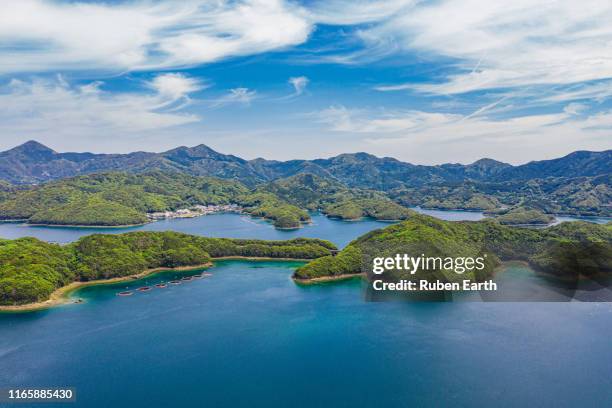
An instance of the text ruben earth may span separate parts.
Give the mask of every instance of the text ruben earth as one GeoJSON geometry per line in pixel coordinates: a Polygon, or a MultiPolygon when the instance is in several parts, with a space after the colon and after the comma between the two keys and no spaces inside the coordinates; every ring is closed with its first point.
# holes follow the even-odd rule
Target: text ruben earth
{"type": "MultiPolygon", "coordinates": [[[[377,257],[373,259],[372,272],[378,275],[390,270],[407,272],[412,275],[420,271],[437,271],[441,270],[452,271],[458,274],[474,271],[481,271],[486,267],[485,262],[486,254],[481,257],[427,257],[423,254],[416,257],[405,254],[397,254],[391,257],[377,257]]],[[[467,279],[460,282],[428,281],[430,280],[422,279],[417,281],[403,280],[396,282],[385,282],[381,280],[374,280],[372,284],[373,290],[412,291],[435,291],[450,290],[454,291],[487,290],[497,290],[497,284],[491,280],[483,282],[473,282],[467,279]]]]}

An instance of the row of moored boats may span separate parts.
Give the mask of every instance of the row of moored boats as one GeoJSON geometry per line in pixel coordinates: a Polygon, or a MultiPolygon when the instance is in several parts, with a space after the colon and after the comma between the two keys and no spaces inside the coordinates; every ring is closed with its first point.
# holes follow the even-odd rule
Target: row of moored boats
{"type": "Polygon", "coordinates": [[[168,282],[161,282],[152,286],[143,286],[138,288],[134,291],[129,290],[127,291],[118,292],[116,296],[129,296],[133,295],[135,291],[138,292],[146,292],[150,291],[154,288],[162,289],[168,287],[168,285],[178,285],[184,282],[187,282],[212,276],[212,273],[201,273],[203,274],[198,274],[184,277],[180,279],[176,280],[172,280],[168,282]]]}

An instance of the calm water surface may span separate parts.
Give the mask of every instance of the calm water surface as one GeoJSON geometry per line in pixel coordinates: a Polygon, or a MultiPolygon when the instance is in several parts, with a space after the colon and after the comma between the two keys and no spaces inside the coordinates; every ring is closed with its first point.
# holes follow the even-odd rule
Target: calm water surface
{"type": "Polygon", "coordinates": [[[215,214],[195,218],[173,219],[159,221],[136,227],[118,228],[95,228],[32,226],[22,223],[0,223],[0,237],[13,239],[26,236],[32,236],[47,241],[64,243],[76,240],[82,236],[98,233],[123,233],[133,231],[164,231],[168,230],[203,236],[232,238],[253,238],[271,240],[282,240],[300,237],[307,237],[327,239],[342,247],[355,238],[373,229],[382,228],[390,224],[386,222],[381,222],[369,219],[354,222],[334,220],[318,214],[312,215],[312,223],[295,230],[277,230],[270,222],[248,216],[228,213],[229,214],[215,214]]]}
{"type": "MultiPolygon", "coordinates": [[[[307,237],[327,239],[342,247],[355,238],[373,229],[385,227],[390,223],[366,219],[358,221],[343,221],[330,219],[320,214],[312,214],[312,223],[295,230],[279,230],[274,228],[271,223],[262,219],[253,218],[246,215],[230,214],[215,214],[196,218],[163,220],[136,227],[102,228],[33,226],[23,223],[0,222],[0,238],[14,239],[26,236],[32,236],[46,241],[64,243],[75,241],[82,236],[98,233],[123,233],[133,231],[162,231],[171,230],[191,234],[215,237],[272,239],[277,240],[289,239],[297,237],[307,237]],[[338,227],[342,227],[342,233],[338,234],[338,227]]],[[[468,220],[475,221],[485,218],[482,212],[472,211],[446,210],[428,210],[414,207],[416,211],[445,220],[454,221],[468,220]]],[[[557,217],[559,222],[563,221],[582,220],[599,223],[606,223],[611,219],[591,217],[587,218],[563,217],[557,217]]]]}
{"type": "MultiPolygon", "coordinates": [[[[87,302],[35,313],[0,315],[0,383],[4,386],[76,386],[79,403],[65,406],[94,407],[325,407],[487,406],[518,407],[530,406],[583,407],[609,406],[612,396],[611,303],[375,303],[363,301],[360,281],[305,287],[295,285],[289,278],[295,263],[225,261],[211,269],[212,277],[121,298],[114,294],[126,285],[90,287],[78,293],[87,302]]],[[[148,284],[174,277],[174,272],[147,279],[148,284]]]]}
{"type": "MultiPolygon", "coordinates": [[[[87,288],[75,294],[86,302],[33,313],[0,314],[0,387],[76,386],[78,403],[65,404],[69,407],[404,407],[408,406],[587,407],[609,406],[612,399],[612,303],[497,303],[467,302],[445,303],[365,302],[360,281],[301,287],[289,278],[297,263],[226,261],[209,270],[214,276],[126,297],[116,297],[116,292],[171,279],[178,273],[168,272],[137,282],[87,288]]],[[[223,214],[192,219],[160,222],[134,229],[174,230],[212,236],[247,237],[274,239],[308,236],[330,239],[341,246],[370,229],[387,225],[374,221],[342,222],[316,216],[313,225],[297,231],[277,231],[268,223],[236,215],[223,214]]],[[[16,237],[36,231],[42,239],[66,242],[93,231],[86,229],[36,228],[4,223],[0,236],[16,237]]],[[[527,289],[541,290],[538,280],[532,286],[529,271],[517,265],[499,277],[504,281],[522,280],[527,289]]]]}

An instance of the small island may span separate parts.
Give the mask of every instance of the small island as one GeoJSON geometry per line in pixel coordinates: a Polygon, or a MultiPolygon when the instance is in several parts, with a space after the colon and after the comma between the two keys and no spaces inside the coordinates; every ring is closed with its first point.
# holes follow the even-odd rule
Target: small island
{"type": "Polygon", "coordinates": [[[514,208],[501,210],[494,212],[489,212],[486,214],[490,215],[502,225],[517,226],[545,226],[549,225],[555,221],[555,217],[549,214],[547,214],[536,208],[522,207],[516,207],[514,208]]]}

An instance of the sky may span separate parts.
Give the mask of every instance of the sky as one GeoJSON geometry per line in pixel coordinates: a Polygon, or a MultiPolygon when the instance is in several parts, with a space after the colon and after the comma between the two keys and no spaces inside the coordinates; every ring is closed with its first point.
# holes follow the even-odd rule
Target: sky
{"type": "Polygon", "coordinates": [[[179,146],[205,144],[218,151],[250,159],[261,157],[280,160],[321,158],[361,151],[419,164],[468,163],[486,157],[514,164],[559,157],[577,150],[612,149],[612,4],[607,0],[560,0],[493,2],[489,0],[433,1],[403,0],[369,1],[349,0],[293,1],[271,0],[167,0],[111,1],[8,0],[0,2],[0,151],[34,139],[58,151],[82,151],[120,153],[135,151],[163,151],[179,146]]]}

